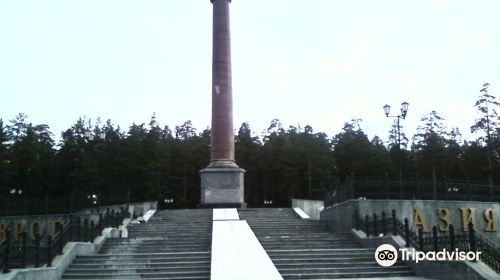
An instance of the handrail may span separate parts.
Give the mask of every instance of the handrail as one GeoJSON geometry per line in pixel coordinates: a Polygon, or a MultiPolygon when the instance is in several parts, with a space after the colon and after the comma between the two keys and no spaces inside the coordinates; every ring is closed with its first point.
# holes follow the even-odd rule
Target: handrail
{"type": "Polygon", "coordinates": [[[99,207],[107,207],[119,204],[128,205],[139,201],[130,200],[131,197],[126,193],[101,193],[99,198],[98,205],[94,204],[88,197],[88,194],[76,193],[65,195],[46,195],[45,199],[35,196],[34,194],[24,193],[20,196],[13,197],[11,196],[0,197],[0,216],[32,215],[45,214],[53,214],[76,213],[85,209],[95,209],[99,207]]]}
{"type": "Polygon", "coordinates": [[[1,264],[0,268],[2,268],[2,273],[7,273],[10,271],[9,267],[10,247],[10,239],[11,235],[9,229],[7,229],[6,232],[6,236],[5,238],[0,244],[3,247],[1,251],[2,255],[0,255],[0,259],[2,262],[2,266],[1,264]]]}
{"type": "Polygon", "coordinates": [[[500,245],[484,236],[476,230],[472,229],[475,233],[476,237],[477,249],[481,251],[482,253],[480,258],[492,268],[496,271],[500,273],[500,245]]]}
{"type": "Polygon", "coordinates": [[[0,256],[3,256],[0,259],[0,270],[4,270],[5,263],[4,256],[6,249],[7,245],[6,243],[6,239],[4,239],[0,241],[0,256]]]}
{"type": "Polygon", "coordinates": [[[90,217],[84,218],[83,226],[80,224],[81,218],[79,214],[75,219],[79,222],[74,224],[74,216],[71,215],[61,223],[56,223],[56,232],[52,235],[41,235],[37,233],[34,241],[32,241],[32,245],[28,246],[27,232],[23,232],[20,238],[16,241],[13,240],[11,230],[7,229],[6,239],[0,241],[0,268],[2,272],[7,273],[12,266],[17,267],[25,267],[28,263],[38,267],[45,261],[48,267],[52,265],[52,259],[58,254],[62,254],[64,245],[71,241],[82,241],[86,242],[91,241],[101,234],[102,230],[106,227],[118,227],[123,219],[128,216],[128,212],[122,211],[108,211],[100,216],[96,225],[93,220],[89,223],[90,217]]]}
{"type": "Polygon", "coordinates": [[[490,192],[490,186],[486,184],[477,184],[468,182],[450,181],[446,180],[442,181],[408,180],[399,181],[388,178],[356,178],[352,177],[334,186],[325,194],[325,207],[351,199],[356,199],[361,197],[369,199],[397,199],[444,200],[481,201],[500,201],[500,185],[492,185],[493,192],[490,192]]]}
{"type": "Polygon", "coordinates": [[[421,226],[416,233],[409,228],[409,223],[407,217],[402,221],[398,219],[394,210],[392,210],[392,215],[388,218],[383,211],[380,220],[375,213],[372,218],[366,214],[364,219],[360,217],[357,209],[353,215],[354,223],[357,230],[363,229],[367,236],[376,236],[380,233],[386,234],[386,226],[392,224],[393,234],[402,236],[406,243],[405,247],[413,247],[421,251],[438,251],[442,249],[456,250],[454,249],[473,251],[481,251],[480,259],[498,273],[500,273],[500,246],[495,242],[489,239],[474,229],[474,225],[470,222],[468,225],[468,229],[467,233],[459,233],[455,232],[453,225],[449,226],[447,233],[438,233],[437,227],[433,226],[431,236],[425,238],[421,226]],[[378,230],[382,228],[382,232],[378,230]]]}

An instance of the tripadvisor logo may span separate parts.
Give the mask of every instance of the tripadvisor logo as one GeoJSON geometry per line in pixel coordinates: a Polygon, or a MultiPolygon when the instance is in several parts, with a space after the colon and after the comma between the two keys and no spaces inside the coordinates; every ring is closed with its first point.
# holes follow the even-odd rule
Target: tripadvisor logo
{"type": "MultiPolygon", "coordinates": [[[[444,249],[435,252],[433,251],[426,252],[418,251],[413,248],[400,248],[399,251],[402,261],[413,261],[418,264],[421,261],[476,261],[480,259],[481,252],[472,252],[458,251],[458,249],[451,251],[444,249]]],[[[398,250],[393,246],[389,244],[383,244],[378,247],[375,252],[375,260],[380,265],[386,267],[394,265],[398,259],[398,250]]]]}
{"type": "Polygon", "coordinates": [[[391,266],[395,264],[398,258],[398,254],[396,248],[389,244],[383,244],[378,247],[375,252],[375,259],[378,264],[385,267],[391,266]]]}

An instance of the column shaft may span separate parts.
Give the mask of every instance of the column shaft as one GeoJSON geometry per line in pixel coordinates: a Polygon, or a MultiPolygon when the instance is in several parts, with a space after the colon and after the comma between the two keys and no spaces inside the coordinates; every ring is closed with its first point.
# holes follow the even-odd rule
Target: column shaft
{"type": "Polygon", "coordinates": [[[229,12],[229,2],[226,0],[213,0],[213,46],[212,81],[212,115],[211,148],[211,161],[224,160],[234,161],[234,146],[233,123],[232,98],[231,65],[230,35],[229,12]]]}

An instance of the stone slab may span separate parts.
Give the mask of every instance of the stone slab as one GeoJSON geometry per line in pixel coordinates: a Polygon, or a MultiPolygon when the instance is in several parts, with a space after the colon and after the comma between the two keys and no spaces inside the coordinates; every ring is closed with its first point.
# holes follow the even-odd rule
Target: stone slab
{"type": "Polygon", "coordinates": [[[292,199],[292,207],[297,207],[301,209],[313,220],[320,220],[320,213],[324,208],[324,201],[320,200],[297,199],[296,199],[292,199]]]}
{"type": "Polygon", "coordinates": [[[201,180],[201,205],[206,204],[210,205],[217,204],[244,204],[244,177],[245,169],[237,168],[207,168],[200,170],[201,180]]]}
{"type": "Polygon", "coordinates": [[[241,220],[237,221],[214,221],[212,231],[211,280],[225,280],[229,279],[234,280],[253,279],[268,280],[283,279],[282,277],[261,245],[246,221],[241,220]]]}
{"type": "Polygon", "coordinates": [[[239,220],[239,216],[237,211],[236,208],[223,208],[221,209],[214,209],[213,212],[213,221],[236,220],[239,220]]]}
{"type": "Polygon", "coordinates": [[[294,212],[302,219],[310,219],[309,215],[308,215],[301,209],[297,207],[293,207],[294,212]]]}
{"type": "Polygon", "coordinates": [[[156,210],[149,210],[145,213],[147,214],[144,214],[143,218],[146,222],[155,214],[156,210]]]}

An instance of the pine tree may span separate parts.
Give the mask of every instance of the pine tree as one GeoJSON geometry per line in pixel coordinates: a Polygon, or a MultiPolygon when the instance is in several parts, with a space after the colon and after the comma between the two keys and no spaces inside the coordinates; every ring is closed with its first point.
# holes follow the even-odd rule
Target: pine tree
{"type": "MultiPolygon", "coordinates": [[[[473,133],[481,131],[486,135],[486,138],[482,137],[479,138],[480,141],[485,143],[487,155],[488,182],[489,186],[490,198],[492,198],[493,186],[493,171],[494,159],[493,153],[498,154],[493,147],[494,142],[498,139],[498,135],[500,128],[499,123],[500,121],[498,113],[498,109],[500,105],[495,96],[489,94],[488,91],[489,83],[484,83],[482,88],[480,91],[481,94],[476,102],[474,106],[480,112],[480,116],[471,127],[471,132],[473,133]]],[[[498,162],[494,163],[498,165],[498,162]]]]}

